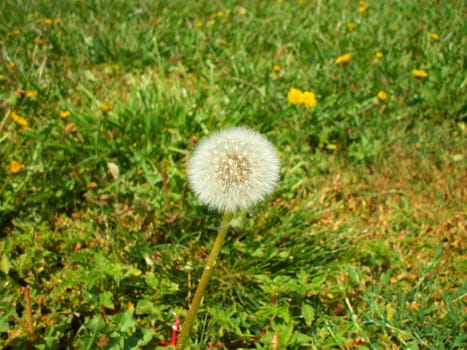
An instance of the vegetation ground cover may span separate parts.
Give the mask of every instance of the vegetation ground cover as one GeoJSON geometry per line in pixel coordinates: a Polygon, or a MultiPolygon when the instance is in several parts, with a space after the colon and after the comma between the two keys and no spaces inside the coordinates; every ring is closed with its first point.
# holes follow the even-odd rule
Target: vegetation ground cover
{"type": "Polygon", "coordinates": [[[186,183],[186,160],[197,141],[217,129],[242,124],[264,133],[278,149],[282,163],[280,184],[268,201],[236,217],[200,311],[190,348],[325,349],[465,349],[466,329],[465,130],[466,105],[464,1],[211,1],[194,2],[81,0],[60,2],[3,0],[0,4],[1,85],[0,151],[0,346],[7,349],[150,349],[169,339],[175,312],[182,320],[216,233],[220,217],[200,204],[186,183]]]}

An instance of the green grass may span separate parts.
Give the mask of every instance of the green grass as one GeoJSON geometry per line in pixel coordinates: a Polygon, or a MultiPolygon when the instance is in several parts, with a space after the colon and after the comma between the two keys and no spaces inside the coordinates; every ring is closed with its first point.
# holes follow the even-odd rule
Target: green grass
{"type": "Polygon", "coordinates": [[[8,349],[148,349],[169,338],[174,312],[183,319],[219,225],[219,215],[204,208],[187,185],[186,160],[197,141],[219,128],[244,124],[264,133],[278,149],[282,161],[281,180],[274,194],[260,205],[237,218],[225,244],[196,321],[190,349],[206,349],[216,342],[258,349],[274,349],[273,339],[279,339],[278,349],[465,349],[466,328],[465,139],[466,102],[464,1],[369,1],[369,8],[360,14],[358,1],[235,1],[213,2],[69,0],[60,2],[3,0],[0,4],[0,101],[0,347],[8,349]],[[291,87],[314,92],[319,103],[313,108],[290,104],[286,96],[291,87]],[[335,60],[345,53],[353,54],[349,63],[338,65],[335,60]],[[426,79],[411,76],[414,68],[428,72],[426,79]],[[117,164],[120,174],[114,177],[108,164],[117,164]],[[388,100],[377,100],[378,91],[386,91],[388,100]],[[31,306],[29,315],[27,301],[29,289],[31,306]]]}

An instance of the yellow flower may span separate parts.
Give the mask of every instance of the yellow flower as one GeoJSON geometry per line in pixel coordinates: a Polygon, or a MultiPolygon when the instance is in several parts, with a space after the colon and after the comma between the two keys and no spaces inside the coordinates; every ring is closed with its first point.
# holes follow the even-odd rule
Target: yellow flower
{"type": "Polygon", "coordinates": [[[274,65],[273,67],[273,71],[276,72],[280,72],[281,71],[281,67],[278,65],[274,65]]]}
{"type": "Polygon", "coordinates": [[[203,22],[202,21],[198,21],[196,22],[195,23],[195,27],[199,28],[203,27],[203,22]]]}
{"type": "Polygon", "coordinates": [[[349,22],[348,24],[347,22],[347,27],[349,30],[353,30],[356,29],[357,25],[357,24],[353,22],[349,22]]]}
{"type": "Polygon", "coordinates": [[[17,174],[22,170],[24,166],[19,162],[15,160],[12,160],[7,168],[8,175],[9,174],[17,174]]]}
{"type": "Polygon", "coordinates": [[[415,77],[420,78],[424,78],[428,77],[428,73],[426,71],[419,69],[415,69],[412,71],[412,75],[415,77]]]}
{"type": "Polygon", "coordinates": [[[110,111],[111,109],[112,111],[112,106],[106,103],[102,103],[100,107],[102,111],[102,112],[106,113],[110,111]]]}
{"type": "Polygon", "coordinates": [[[440,36],[438,34],[431,32],[429,34],[428,32],[428,37],[433,40],[440,40],[440,36]]]}
{"type": "Polygon", "coordinates": [[[61,119],[65,119],[69,118],[70,114],[71,114],[70,111],[61,111],[59,115],[59,116],[61,119]]]}
{"type": "Polygon", "coordinates": [[[6,35],[7,37],[19,35],[20,34],[20,30],[18,29],[14,29],[14,30],[7,32],[6,35]]]}
{"type": "Polygon", "coordinates": [[[346,53],[346,54],[340,56],[336,59],[336,63],[338,64],[342,64],[347,63],[349,62],[351,58],[351,54],[350,53],[346,53]]]}
{"type": "Polygon", "coordinates": [[[305,106],[307,108],[312,108],[316,106],[317,105],[317,101],[315,96],[313,92],[305,91],[302,96],[302,102],[305,106]]]}
{"type": "Polygon", "coordinates": [[[388,95],[385,91],[379,91],[377,95],[377,98],[382,101],[383,101],[387,100],[389,96],[388,95]]]}
{"type": "Polygon", "coordinates": [[[53,21],[51,18],[47,18],[44,20],[44,24],[49,26],[52,25],[53,21]]]}
{"type": "Polygon", "coordinates": [[[364,13],[368,9],[369,5],[368,3],[364,1],[360,1],[359,10],[360,13],[364,13]]]}
{"type": "Polygon", "coordinates": [[[375,57],[379,59],[383,57],[384,56],[382,52],[377,52],[375,55],[375,57]]]}
{"type": "Polygon", "coordinates": [[[303,103],[303,93],[300,89],[292,88],[291,88],[288,93],[288,100],[290,104],[299,104],[303,103]]]}
{"type": "Polygon", "coordinates": [[[19,115],[14,111],[10,114],[11,119],[19,126],[23,128],[27,128],[29,124],[27,120],[23,117],[19,115]]]}
{"type": "Polygon", "coordinates": [[[32,98],[36,98],[38,96],[38,92],[35,90],[30,90],[26,92],[26,97],[32,98]]]}
{"type": "Polygon", "coordinates": [[[8,64],[7,64],[9,68],[13,70],[13,68],[14,70],[16,66],[14,62],[8,62],[8,64]]]}

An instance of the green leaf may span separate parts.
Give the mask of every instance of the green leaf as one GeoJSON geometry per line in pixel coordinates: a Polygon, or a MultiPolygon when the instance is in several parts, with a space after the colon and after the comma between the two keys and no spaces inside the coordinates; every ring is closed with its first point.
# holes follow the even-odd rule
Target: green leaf
{"type": "Polygon", "coordinates": [[[99,295],[100,304],[104,306],[106,308],[114,310],[114,305],[113,303],[112,298],[113,297],[112,292],[109,291],[105,291],[99,295]]]}
{"type": "Polygon", "coordinates": [[[311,327],[314,319],[315,317],[315,313],[314,309],[311,305],[307,304],[303,304],[301,309],[301,313],[304,319],[307,326],[307,327],[311,327]]]}

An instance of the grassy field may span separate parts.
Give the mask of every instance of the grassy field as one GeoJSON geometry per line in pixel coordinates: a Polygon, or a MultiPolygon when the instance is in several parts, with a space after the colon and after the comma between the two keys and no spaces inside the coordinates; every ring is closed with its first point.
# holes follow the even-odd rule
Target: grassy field
{"type": "Polygon", "coordinates": [[[467,81],[464,68],[466,40],[465,1],[253,1],[66,0],[58,2],[4,0],[0,2],[0,347],[7,349],[155,349],[170,339],[174,313],[183,320],[217,231],[220,215],[202,206],[187,184],[187,159],[198,140],[219,129],[242,124],[265,134],[278,150],[281,160],[281,179],[273,195],[252,210],[236,216],[202,304],[191,338],[190,349],[234,348],[265,349],[465,349],[467,344],[466,221],[466,165],[465,154],[467,81]]]}

